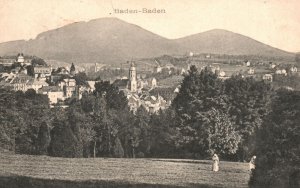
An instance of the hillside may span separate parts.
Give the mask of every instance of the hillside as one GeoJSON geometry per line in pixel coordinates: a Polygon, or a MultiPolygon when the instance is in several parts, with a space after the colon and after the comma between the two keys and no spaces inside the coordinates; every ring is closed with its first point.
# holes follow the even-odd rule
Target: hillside
{"type": "Polygon", "coordinates": [[[229,162],[221,161],[220,165],[221,167],[219,172],[211,172],[211,161],[200,160],[152,159],[133,159],[111,158],[77,158],[77,159],[40,156],[16,155],[0,154],[0,187],[21,188],[53,187],[57,188],[102,187],[136,187],[134,188],[145,187],[167,188],[176,187],[188,187],[207,188],[226,187],[230,188],[235,187],[243,188],[248,187],[249,173],[247,163],[229,162]]]}
{"type": "Polygon", "coordinates": [[[104,18],[95,20],[87,22],[81,22],[75,23],[39,34],[34,40],[30,40],[24,43],[23,41],[17,41],[12,44],[9,42],[0,44],[0,54],[14,54],[18,51],[21,51],[26,54],[34,54],[40,57],[47,59],[61,60],[66,62],[85,63],[106,62],[111,63],[128,60],[133,57],[137,58],[142,57],[150,57],[162,54],[167,54],[176,51],[171,41],[145,30],[135,25],[130,24],[114,18],[104,18]]]}
{"type": "Polygon", "coordinates": [[[206,53],[218,53],[223,54],[246,55],[252,54],[256,55],[273,56],[285,56],[292,57],[295,55],[269,46],[239,34],[223,30],[213,30],[193,35],[178,39],[171,40],[150,32],[136,25],[125,22],[116,18],[101,18],[85,22],[79,22],[67,25],[57,29],[47,31],[40,34],[34,39],[27,41],[22,40],[2,43],[0,45],[0,55],[14,55],[20,52],[27,54],[35,55],[46,59],[50,59],[67,62],[73,62],[77,64],[84,63],[98,63],[119,64],[133,58],[142,58],[155,57],[167,54],[184,54],[190,51],[197,53],[205,52],[206,53]]]}
{"type": "Polygon", "coordinates": [[[188,51],[191,51],[199,53],[227,54],[234,55],[248,55],[269,56],[280,56],[278,57],[284,56],[288,57],[295,54],[293,54],[267,45],[245,36],[239,34],[224,30],[219,29],[215,29],[209,31],[189,36],[175,40],[176,43],[181,46],[188,51]]]}

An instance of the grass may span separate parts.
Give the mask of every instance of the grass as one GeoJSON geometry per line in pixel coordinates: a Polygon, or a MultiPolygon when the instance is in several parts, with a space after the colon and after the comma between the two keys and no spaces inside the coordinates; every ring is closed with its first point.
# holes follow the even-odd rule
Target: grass
{"type": "Polygon", "coordinates": [[[9,154],[0,154],[0,187],[7,187],[11,188],[24,187],[46,187],[65,188],[70,187],[74,188],[81,187],[157,187],[165,188],[170,187],[203,187],[207,188],[220,187],[247,187],[249,177],[248,166],[246,163],[224,162],[221,161],[219,172],[211,172],[211,162],[203,160],[149,159],[127,159],[105,158],[84,158],[80,159],[60,158],[56,158],[44,156],[13,155],[9,154]]]}

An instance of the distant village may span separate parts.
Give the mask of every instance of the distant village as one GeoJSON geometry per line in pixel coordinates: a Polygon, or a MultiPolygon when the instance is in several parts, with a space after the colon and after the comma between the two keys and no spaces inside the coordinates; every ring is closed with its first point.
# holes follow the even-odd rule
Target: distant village
{"type": "MultiPolygon", "coordinates": [[[[158,60],[154,60],[155,67],[151,70],[152,76],[147,76],[140,74],[135,62],[131,60],[127,76],[120,77],[110,81],[115,86],[126,95],[130,109],[134,112],[142,105],[149,113],[155,113],[166,108],[171,105],[171,102],[179,91],[181,85],[171,86],[160,86],[158,81],[154,76],[166,71],[170,77],[175,71],[177,75],[181,75],[187,74],[191,65],[195,65],[200,71],[206,67],[214,73],[221,79],[227,79],[232,75],[238,73],[245,77],[254,77],[257,79],[261,79],[267,82],[273,82],[274,76],[278,75],[282,76],[295,75],[299,75],[296,65],[284,66],[269,62],[268,67],[268,72],[263,71],[259,71],[259,65],[252,63],[249,61],[244,61],[242,65],[235,65],[238,67],[243,66],[245,71],[241,72],[235,71],[231,72],[223,70],[218,64],[203,64],[202,62],[192,61],[194,54],[190,52],[189,57],[190,62],[186,63],[186,67],[179,68],[168,62],[163,65],[158,60]]],[[[6,70],[1,70],[0,77],[0,87],[7,88],[17,91],[21,91],[25,92],[30,89],[34,90],[36,93],[48,96],[51,108],[55,106],[68,107],[64,101],[68,99],[81,99],[84,94],[94,92],[96,80],[86,80],[85,83],[77,83],[75,77],[78,72],[73,63],[70,68],[66,67],[62,67],[54,68],[45,62],[37,61],[35,57],[26,57],[21,53],[14,57],[0,57],[0,65],[6,70]]],[[[94,71],[96,72],[100,70],[95,63],[94,71]]],[[[205,58],[210,59],[210,55],[206,55],[205,58]]]]}

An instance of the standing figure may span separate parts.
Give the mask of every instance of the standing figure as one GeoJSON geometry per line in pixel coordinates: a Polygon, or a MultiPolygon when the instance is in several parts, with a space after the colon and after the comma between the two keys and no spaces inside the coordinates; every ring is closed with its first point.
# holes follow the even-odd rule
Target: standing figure
{"type": "Polygon", "coordinates": [[[254,170],[255,168],[255,162],[256,156],[253,156],[250,161],[249,163],[249,167],[250,171],[254,170]]]}
{"type": "Polygon", "coordinates": [[[212,170],[216,172],[219,171],[219,156],[218,158],[217,154],[214,154],[212,158],[213,161],[212,170]]]}

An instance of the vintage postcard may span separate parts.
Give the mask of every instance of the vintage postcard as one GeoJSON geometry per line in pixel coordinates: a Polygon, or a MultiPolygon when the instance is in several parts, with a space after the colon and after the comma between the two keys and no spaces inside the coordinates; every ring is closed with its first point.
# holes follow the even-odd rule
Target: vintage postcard
{"type": "Polygon", "coordinates": [[[300,1],[295,0],[125,0],[0,0],[0,188],[96,188],[105,187],[122,188],[127,187],[142,188],[146,187],[165,188],[217,188],[221,187],[232,188],[300,188],[300,22],[300,1]]]}

